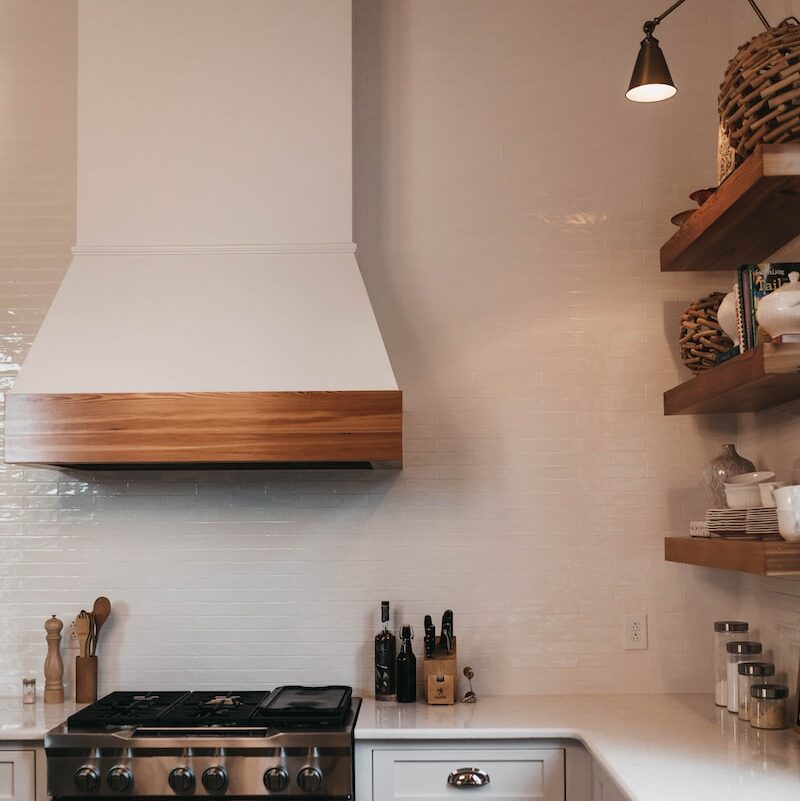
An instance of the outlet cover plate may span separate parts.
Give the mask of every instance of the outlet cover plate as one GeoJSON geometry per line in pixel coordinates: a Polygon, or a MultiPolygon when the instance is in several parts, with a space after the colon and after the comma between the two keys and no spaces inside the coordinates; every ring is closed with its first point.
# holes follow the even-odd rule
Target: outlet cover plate
{"type": "Polygon", "coordinates": [[[640,613],[638,614],[629,614],[624,616],[624,650],[647,650],[648,646],[648,638],[647,613],[640,613]]]}

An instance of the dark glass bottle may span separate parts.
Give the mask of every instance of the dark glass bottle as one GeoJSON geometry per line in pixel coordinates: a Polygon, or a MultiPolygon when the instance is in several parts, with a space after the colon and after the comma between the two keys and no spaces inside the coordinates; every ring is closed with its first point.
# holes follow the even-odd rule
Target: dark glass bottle
{"type": "Polygon", "coordinates": [[[412,703],[416,701],[416,659],[412,649],[411,641],[414,635],[412,626],[404,625],[401,629],[401,650],[397,657],[397,702],[412,703]]]}
{"type": "Polygon", "coordinates": [[[396,669],[396,639],[390,630],[390,613],[388,601],[382,601],[381,606],[381,621],[384,629],[375,637],[375,694],[376,700],[393,701],[397,699],[396,669]]]}

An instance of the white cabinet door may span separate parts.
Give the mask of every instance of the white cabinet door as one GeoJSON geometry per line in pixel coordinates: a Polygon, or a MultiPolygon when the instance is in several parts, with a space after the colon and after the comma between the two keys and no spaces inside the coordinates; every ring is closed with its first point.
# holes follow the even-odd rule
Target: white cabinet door
{"type": "Polygon", "coordinates": [[[35,801],[35,754],[34,750],[10,751],[0,750],[0,801],[35,801]]]}
{"type": "Polygon", "coordinates": [[[372,801],[437,801],[442,798],[454,801],[466,796],[472,801],[565,801],[564,749],[494,749],[465,747],[452,750],[429,748],[373,751],[372,780],[372,801]],[[457,787],[447,783],[452,771],[462,768],[474,768],[488,775],[490,781],[482,787],[457,787]]]}

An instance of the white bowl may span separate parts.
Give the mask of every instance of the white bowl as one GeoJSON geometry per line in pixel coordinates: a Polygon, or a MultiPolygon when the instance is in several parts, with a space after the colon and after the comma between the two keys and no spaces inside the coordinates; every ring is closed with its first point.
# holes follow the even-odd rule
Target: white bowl
{"type": "Polygon", "coordinates": [[[731,509],[744,509],[757,508],[762,506],[760,489],[758,484],[752,484],[738,485],[726,483],[724,486],[726,498],[728,505],[731,509]]]}
{"type": "Polygon", "coordinates": [[[765,507],[775,508],[777,504],[773,494],[773,490],[785,486],[785,482],[765,482],[758,485],[760,490],[762,505],[765,507]]]}
{"type": "Polygon", "coordinates": [[[725,484],[726,487],[732,485],[749,485],[772,481],[775,477],[775,473],[771,471],[758,471],[754,472],[745,473],[731,477],[725,484]]]}

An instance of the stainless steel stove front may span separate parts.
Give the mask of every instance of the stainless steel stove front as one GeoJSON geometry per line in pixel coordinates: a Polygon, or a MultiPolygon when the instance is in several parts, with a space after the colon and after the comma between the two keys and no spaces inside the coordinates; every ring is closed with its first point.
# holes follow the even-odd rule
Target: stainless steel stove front
{"type": "Polygon", "coordinates": [[[49,790],[55,801],[128,799],[132,801],[161,801],[165,799],[226,799],[230,801],[265,798],[349,800],[353,798],[353,770],[352,731],[342,728],[314,732],[253,729],[215,733],[211,730],[182,730],[130,729],[111,732],[70,732],[63,726],[48,733],[45,743],[47,757],[49,790]]]}

